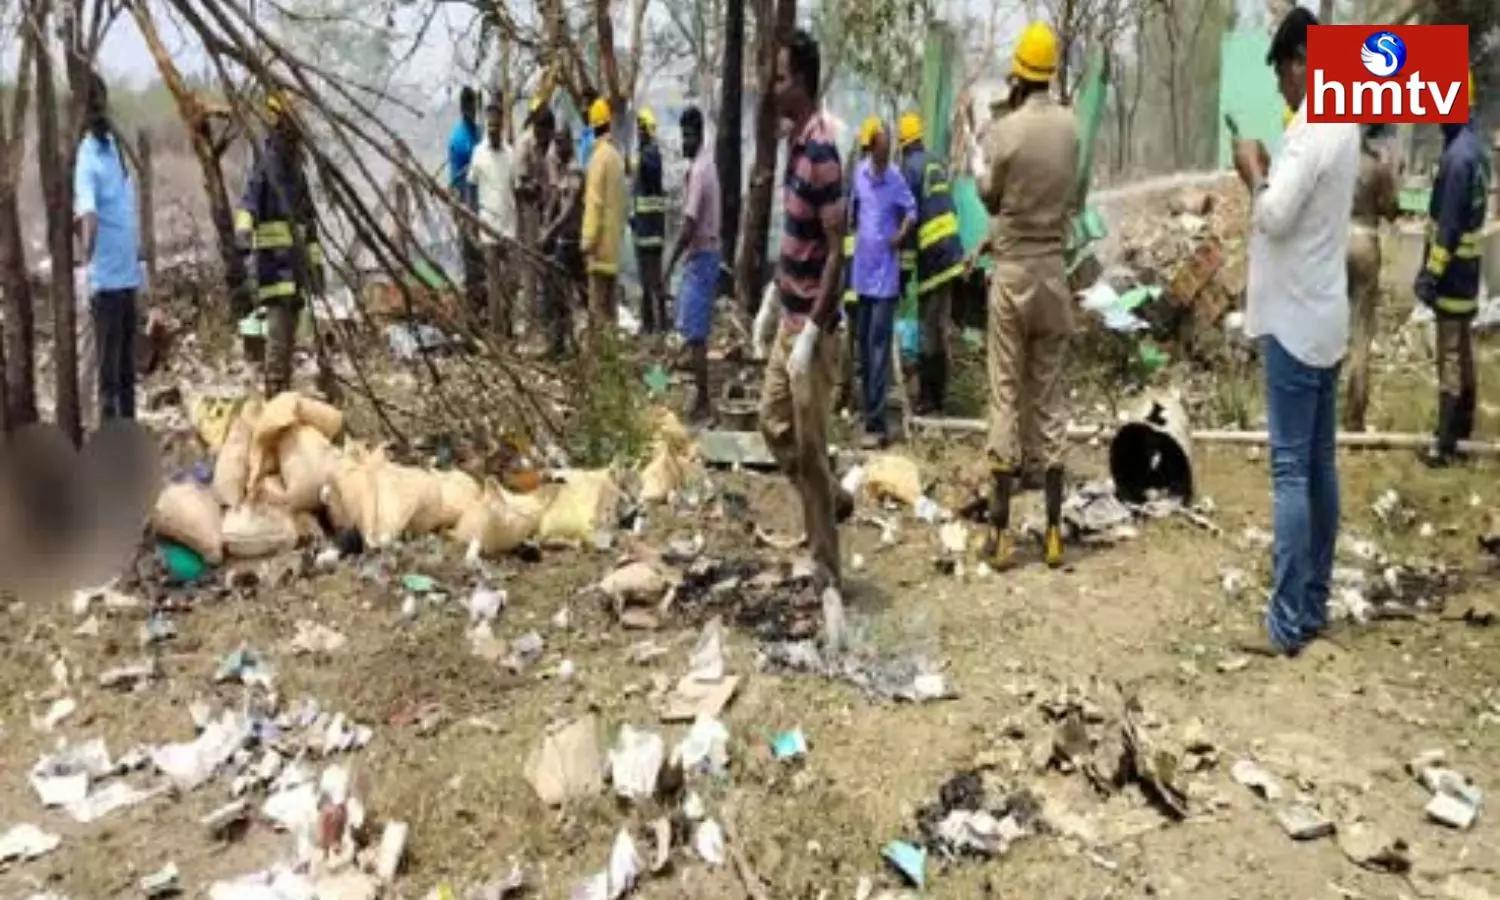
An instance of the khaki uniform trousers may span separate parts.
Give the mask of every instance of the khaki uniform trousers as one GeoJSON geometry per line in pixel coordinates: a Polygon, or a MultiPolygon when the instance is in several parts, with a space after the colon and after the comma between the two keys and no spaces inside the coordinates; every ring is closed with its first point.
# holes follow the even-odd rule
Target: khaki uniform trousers
{"type": "MultiPolygon", "coordinates": [[[[760,430],[772,454],[799,494],[802,503],[804,526],[812,557],[836,583],[840,576],[840,561],[835,509],[835,483],[828,459],[827,429],[833,391],[839,370],[840,342],[837,336],[824,333],[817,342],[805,386],[794,383],[785,366],[800,329],[783,319],[767,363],[759,406],[760,430]]],[[[818,327],[809,320],[805,327],[818,327]]]]}
{"type": "Polygon", "coordinates": [[[1016,473],[1022,461],[1045,468],[1062,465],[1066,435],[1063,388],[1067,346],[1073,327],[1072,297],[1068,291],[1061,255],[997,261],[990,276],[987,339],[987,370],[990,396],[988,449],[994,466],[1016,473]]]}
{"type": "Polygon", "coordinates": [[[1350,306],[1350,346],[1345,368],[1348,374],[1345,391],[1342,425],[1346,431],[1364,431],[1368,402],[1372,343],[1378,327],[1378,301],[1381,254],[1377,231],[1368,225],[1356,222],[1351,228],[1347,262],[1347,275],[1350,306]]]}

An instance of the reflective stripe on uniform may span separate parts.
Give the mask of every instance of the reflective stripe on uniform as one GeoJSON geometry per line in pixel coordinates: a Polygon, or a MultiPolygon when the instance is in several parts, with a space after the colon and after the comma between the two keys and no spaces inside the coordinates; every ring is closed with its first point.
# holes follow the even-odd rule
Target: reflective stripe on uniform
{"type": "Polygon", "coordinates": [[[634,212],[638,214],[665,213],[665,200],[663,197],[651,196],[639,196],[634,199],[634,212]]]}
{"type": "Polygon", "coordinates": [[[267,249],[284,249],[293,246],[293,237],[290,225],[284,221],[272,221],[261,223],[254,228],[254,248],[258,250],[267,249]]]}
{"type": "Polygon", "coordinates": [[[923,223],[918,230],[918,248],[924,250],[945,238],[958,236],[959,232],[957,216],[951,212],[944,212],[923,223]]]}
{"type": "Polygon", "coordinates": [[[659,248],[663,246],[664,242],[662,237],[656,236],[639,236],[634,239],[634,243],[637,249],[644,249],[659,248]]]}
{"type": "Polygon", "coordinates": [[[1450,259],[1450,254],[1446,249],[1435,244],[1430,247],[1426,264],[1427,271],[1435,277],[1441,277],[1446,270],[1450,259]]]}
{"type": "Polygon", "coordinates": [[[902,250],[900,256],[900,268],[908,270],[915,269],[917,264],[917,252],[914,250],[902,250]]]}
{"type": "Polygon", "coordinates": [[[923,280],[917,285],[917,294],[924,294],[960,276],[965,272],[966,264],[961,260],[939,273],[923,280]]]}
{"type": "MultiPolygon", "coordinates": [[[[1478,229],[1461,234],[1457,245],[1452,254],[1452,258],[1463,259],[1481,259],[1484,238],[1483,231],[1478,229]]],[[[1428,241],[1435,241],[1437,232],[1436,222],[1429,220],[1426,227],[1426,234],[1428,241]]]]}
{"type": "Polygon", "coordinates": [[[1477,298],[1440,297],[1436,299],[1435,306],[1438,311],[1454,315],[1468,315],[1476,312],[1478,307],[1477,298]]]}
{"type": "Polygon", "coordinates": [[[849,234],[844,237],[843,244],[843,252],[846,259],[850,258],[854,255],[855,241],[854,234],[849,234]]]}
{"type": "Polygon", "coordinates": [[[237,209],[234,215],[234,230],[238,232],[248,232],[254,230],[254,218],[250,211],[243,209],[237,209]]]}
{"type": "Polygon", "coordinates": [[[321,245],[317,242],[312,242],[307,245],[307,250],[308,260],[310,265],[320,266],[324,264],[325,259],[321,245]]]}
{"type": "Polygon", "coordinates": [[[262,301],[279,299],[296,295],[296,284],[290,280],[262,284],[258,289],[257,298],[262,301]]]}

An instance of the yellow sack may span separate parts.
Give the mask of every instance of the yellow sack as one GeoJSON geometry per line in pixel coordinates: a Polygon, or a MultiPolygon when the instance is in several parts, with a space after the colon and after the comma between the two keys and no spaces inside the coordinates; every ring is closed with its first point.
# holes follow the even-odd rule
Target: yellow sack
{"type": "Polygon", "coordinates": [[[433,506],[420,512],[412,527],[413,531],[430,532],[454,527],[468,510],[482,501],[483,492],[478,482],[464,471],[456,470],[432,471],[431,476],[438,484],[438,502],[433,506]]]}
{"type": "Polygon", "coordinates": [[[223,559],[222,516],[220,506],[210,489],[194,482],[170,484],[160,493],[150,518],[151,527],[158,536],[173,541],[191,549],[209,564],[218,564],[223,559]]]}
{"type": "Polygon", "coordinates": [[[415,493],[420,499],[403,531],[413,534],[427,534],[444,527],[451,527],[453,521],[442,523],[444,515],[442,481],[437,472],[415,467],[397,466],[398,473],[408,491],[415,493]]]}
{"type": "Polygon", "coordinates": [[[238,413],[229,425],[227,433],[216,458],[212,485],[214,494],[223,505],[230,507],[238,505],[246,495],[250,470],[250,455],[255,421],[261,411],[261,403],[253,398],[240,406],[238,413]]]}
{"type": "Polygon", "coordinates": [[[593,541],[600,528],[614,525],[617,517],[620,492],[609,470],[575,470],[567,474],[565,483],[557,493],[541,518],[539,534],[542,541],[552,543],[582,544],[593,541]]]}
{"type": "Polygon", "coordinates": [[[343,425],[343,413],[336,407],[317,399],[299,395],[296,405],[296,418],[302,423],[315,428],[331,441],[340,435],[343,425]]]}
{"type": "Polygon", "coordinates": [[[488,481],[479,501],[464,511],[453,530],[452,537],[466,547],[477,542],[482,555],[490,556],[510,552],[530,540],[536,532],[545,508],[533,500],[534,495],[511,495],[493,481],[488,481]]]}
{"type": "Polygon", "coordinates": [[[283,502],[293,513],[313,510],[319,506],[322,489],[332,478],[337,461],[336,450],[322,432],[310,425],[299,424],[292,427],[281,436],[277,446],[278,469],[284,486],[283,502]]]}
{"type": "Polygon", "coordinates": [[[896,454],[887,454],[874,457],[865,464],[866,473],[865,490],[870,497],[878,501],[887,498],[892,498],[915,508],[922,494],[920,472],[915,460],[896,454]]]}
{"type": "Polygon", "coordinates": [[[216,451],[224,442],[231,424],[239,414],[241,406],[245,401],[243,397],[230,397],[202,395],[193,400],[190,409],[190,418],[199,437],[210,451],[216,451]]]}
{"type": "Polygon", "coordinates": [[[422,470],[392,464],[382,458],[366,463],[369,492],[355,520],[367,546],[378,548],[389,546],[407,532],[412,521],[423,508],[440,501],[440,491],[436,483],[422,470]]]}
{"type": "Polygon", "coordinates": [[[254,559],[277,554],[295,548],[298,537],[297,526],[291,513],[283,507],[272,504],[249,501],[233,509],[223,519],[224,550],[233,558],[254,559]]]}

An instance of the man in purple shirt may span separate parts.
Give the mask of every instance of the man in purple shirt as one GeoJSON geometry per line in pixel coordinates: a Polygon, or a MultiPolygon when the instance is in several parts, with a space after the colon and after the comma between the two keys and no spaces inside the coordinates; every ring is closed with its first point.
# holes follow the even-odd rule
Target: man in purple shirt
{"type": "Polygon", "coordinates": [[[915,199],[903,175],[890,166],[890,138],[883,124],[874,131],[866,158],[860,162],[854,181],[853,198],[856,228],[851,287],[858,296],[855,327],[863,365],[864,431],[861,444],[867,449],[876,449],[887,444],[886,399],[892,367],[892,338],[895,312],[900,294],[899,251],[916,220],[915,199]]]}

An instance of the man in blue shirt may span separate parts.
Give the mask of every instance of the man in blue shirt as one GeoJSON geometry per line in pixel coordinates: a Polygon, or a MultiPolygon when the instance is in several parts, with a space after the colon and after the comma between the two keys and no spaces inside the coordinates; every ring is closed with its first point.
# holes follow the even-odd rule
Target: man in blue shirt
{"type": "Polygon", "coordinates": [[[889,440],[885,414],[890,372],[894,318],[900,295],[899,249],[916,223],[916,202],[904,175],[890,166],[890,138],[882,124],[870,129],[868,157],[861,161],[854,180],[854,221],[856,230],[851,285],[858,298],[856,325],[863,367],[864,425],[863,444],[868,450],[884,446],[889,440]]]}
{"type": "Polygon", "coordinates": [[[90,309],[97,351],[98,390],[101,420],[135,417],[135,373],[136,295],[141,286],[141,275],[135,190],[107,115],[107,95],[102,79],[92,76],[86,106],[86,133],[78,150],[74,178],[75,224],[82,246],[80,262],[87,261],[90,309]]]}
{"type": "MultiPolygon", "coordinates": [[[[461,119],[455,126],[450,136],[448,147],[449,186],[456,200],[471,213],[477,211],[477,189],[468,179],[469,165],[475,150],[482,140],[482,133],[477,121],[479,94],[471,87],[466,86],[461,90],[460,101],[461,119]]],[[[455,211],[455,227],[460,237],[466,294],[473,309],[478,310],[484,306],[485,298],[483,260],[476,241],[473,228],[461,213],[455,211]]]]}

